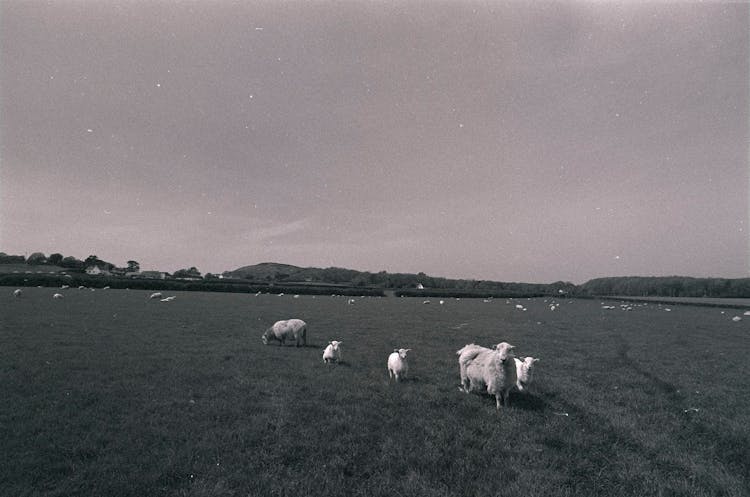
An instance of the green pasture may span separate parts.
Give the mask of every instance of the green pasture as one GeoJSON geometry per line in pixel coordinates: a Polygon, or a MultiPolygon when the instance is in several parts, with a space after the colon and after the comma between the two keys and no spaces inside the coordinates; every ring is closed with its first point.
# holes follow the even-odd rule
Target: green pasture
{"type": "Polygon", "coordinates": [[[649,304],[604,310],[600,300],[556,300],[561,306],[551,312],[548,299],[446,299],[425,305],[422,298],[358,298],[349,306],[348,297],[179,292],[171,303],[148,299],[149,291],[25,288],[21,298],[13,298],[11,287],[1,287],[0,298],[0,495],[5,496],[660,496],[750,496],[750,316],[734,323],[738,310],[690,306],[649,304]],[[510,407],[496,412],[494,398],[460,393],[456,350],[470,341],[488,346],[504,340],[516,346],[516,355],[540,357],[530,393],[512,395],[510,407]],[[262,345],[260,335],[269,324],[294,316],[309,323],[308,347],[262,345]],[[389,384],[385,360],[395,347],[411,348],[409,381],[389,384]],[[332,339],[343,340],[344,364],[323,364],[322,349],[332,339]],[[64,293],[65,299],[52,300],[54,292],[64,293]]]}

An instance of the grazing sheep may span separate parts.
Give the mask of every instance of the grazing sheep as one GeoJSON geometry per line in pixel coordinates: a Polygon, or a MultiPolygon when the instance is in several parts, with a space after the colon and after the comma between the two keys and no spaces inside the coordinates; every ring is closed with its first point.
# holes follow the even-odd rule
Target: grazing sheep
{"type": "Polygon", "coordinates": [[[63,295],[59,293],[55,293],[52,298],[55,299],[62,299],[63,297],[63,295]]]}
{"type": "Polygon", "coordinates": [[[505,342],[498,344],[492,349],[470,344],[458,351],[461,377],[462,391],[467,392],[485,390],[488,394],[496,396],[496,409],[500,409],[500,404],[509,405],[509,393],[516,386],[517,380],[516,366],[512,352],[513,346],[505,342]]]}
{"type": "Polygon", "coordinates": [[[340,363],[342,360],[342,351],[340,346],[343,341],[337,341],[333,340],[335,341],[330,341],[328,345],[325,349],[323,355],[323,361],[326,363],[331,362],[335,362],[340,363]]]}
{"type": "Polygon", "coordinates": [[[532,378],[532,366],[540,360],[538,358],[534,358],[529,356],[521,360],[518,358],[514,358],[516,368],[517,378],[516,387],[519,392],[524,392],[530,383],[532,378]]]}
{"type": "Polygon", "coordinates": [[[282,347],[287,339],[295,340],[296,346],[306,345],[306,338],[307,324],[303,321],[299,319],[279,320],[265,331],[261,338],[265,346],[271,340],[277,340],[282,347]]]}
{"type": "Polygon", "coordinates": [[[20,297],[22,294],[22,290],[20,289],[16,289],[15,291],[14,289],[13,296],[16,297],[20,297]]]}
{"type": "Polygon", "coordinates": [[[149,297],[149,299],[161,299],[162,297],[162,293],[158,292],[154,292],[156,293],[152,293],[149,297]]]}
{"type": "Polygon", "coordinates": [[[389,375],[389,379],[394,377],[396,382],[400,381],[403,378],[407,378],[408,370],[407,354],[411,349],[402,349],[396,349],[389,355],[387,363],[389,375]]]}

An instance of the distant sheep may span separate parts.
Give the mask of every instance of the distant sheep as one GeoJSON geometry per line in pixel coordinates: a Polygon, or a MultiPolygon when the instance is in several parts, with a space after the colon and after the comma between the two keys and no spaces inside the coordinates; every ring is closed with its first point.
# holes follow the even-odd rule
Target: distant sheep
{"type": "Polygon", "coordinates": [[[55,293],[52,297],[54,299],[62,299],[63,297],[63,295],[59,293],[55,293]]]}
{"type": "Polygon", "coordinates": [[[328,345],[325,349],[323,355],[323,361],[326,363],[333,362],[340,363],[342,360],[342,351],[340,346],[343,341],[337,341],[333,340],[335,341],[330,341],[328,345]]]}
{"type": "Polygon", "coordinates": [[[158,292],[154,292],[156,293],[152,293],[149,297],[149,299],[161,299],[162,297],[162,293],[158,292]]]}
{"type": "Polygon", "coordinates": [[[276,322],[264,332],[261,338],[264,344],[268,345],[269,340],[277,340],[282,347],[285,343],[285,339],[294,340],[296,346],[306,345],[306,340],[307,324],[303,321],[299,319],[290,319],[276,322]]]}
{"type": "Polygon", "coordinates": [[[459,357],[459,361],[461,380],[461,390],[467,393],[474,391],[485,391],[489,394],[495,396],[498,411],[502,402],[507,407],[509,403],[509,393],[517,384],[516,366],[512,352],[513,346],[503,341],[491,349],[472,344],[468,345],[456,352],[459,357]]]}
{"type": "Polygon", "coordinates": [[[397,383],[402,379],[407,378],[408,370],[407,354],[411,349],[402,349],[396,349],[389,355],[387,363],[389,375],[389,379],[394,378],[397,383]]]}
{"type": "Polygon", "coordinates": [[[517,378],[516,387],[519,392],[524,392],[528,387],[531,381],[533,365],[540,360],[529,356],[522,360],[518,358],[514,358],[516,369],[517,378]]]}
{"type": "Polygon", "coordinates": [[[21,289],[16,289],[15,291],[14,289],[13,296],[16,297],[20,297],[22,294],[23,293],[21,289]]]}

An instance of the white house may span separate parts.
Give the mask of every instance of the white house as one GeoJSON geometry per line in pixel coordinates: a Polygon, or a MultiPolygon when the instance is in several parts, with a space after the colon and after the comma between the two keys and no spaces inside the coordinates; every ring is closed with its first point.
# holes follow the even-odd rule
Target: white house
{"type": "Polygon", "coordinates": [[[95,265],[91,265],[93,266],[88,266],[85,270],[86,274],[91,275],[110,275],[110,272],[106,270],[102,269],[95,265]]]}

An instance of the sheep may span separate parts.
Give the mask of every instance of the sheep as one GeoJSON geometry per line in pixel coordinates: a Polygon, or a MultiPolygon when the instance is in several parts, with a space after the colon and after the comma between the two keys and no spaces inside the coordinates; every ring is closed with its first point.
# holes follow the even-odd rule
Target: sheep
{"type": "Polygon", "coordinates": [[[499,410],[502,402],[504,406],[509,407],[509,393],[516,386],[517,380],[516,367],[512,350],[515,347],[505,342],[501,342],[492,349],[470,344],[458,351],[462,386],[461,390],[465,392],[486,390],[488,394],[496,396],[496,409],[499,410]]]}
{"type": "Polygon", "coordinates": [[[477,353],[486,350],[492,350],[472,343],[468,344],[455,353],[459,356],[459,365],[461,382],[462,386],[458,389],[462,391],[468,391],[463,387],[466,376],[466,368],[469,362],[475,357],[477,353]]]}
{"type": "Polygon", "coordinates": [[[15,291],[14,289],[13,296],[16,297],[21,297],[22,293],[23,293],[21,289],[16,289],[15,291]]]}
{"type": "Polygon", "coordinates": [[[524,392],[530,383],[532,378],[532,366],[540,360],[538,358],[534,358],[529,356],[522,360],[518,358],[514,358],[516,369],[517,378],[516,387],[519,392],[524,392]]]}
{"type": "Polygon", "coordinates": [[[154,292],[156,293],[152,293],[149,297],[149,299],[153,299],[162,298],[162,293],[158,292],[154,292]]]}
{"type": "Polygon", "coordinates": [[[408,373],[407,353],[412,349],[402,349],[394,349],[388,358],[387,364],[389,375],[389,379],[394,378],[396,382],[406,378],[408,373]]]}
{"type": "Polygon", "coordinates": [[[333,362],[342,363],[342,351],[340,346],[343,341],[334,341],[329,342],[323,353],[323,361],[326,363],[333,362]]]}
{"type": "Polygon", "coordinates": [[[52,297],[54,299],[62,299],[63,297],[63,295],[59,293],[54,293],[52,297]]]}
{"type": "Polygon", "coordinates": [[[306,339],[307,325],[303,320],[297,319],[291,319],[287,320],[282,320],[275,323],[265,331],[261,338],[264,345],[268,345],[269,340],[277,340],[282,347],[286,339],[295,340],[297,346],[306,345],[306,339]]]}

